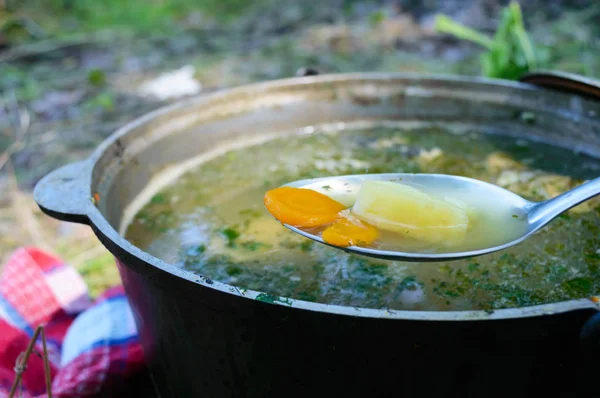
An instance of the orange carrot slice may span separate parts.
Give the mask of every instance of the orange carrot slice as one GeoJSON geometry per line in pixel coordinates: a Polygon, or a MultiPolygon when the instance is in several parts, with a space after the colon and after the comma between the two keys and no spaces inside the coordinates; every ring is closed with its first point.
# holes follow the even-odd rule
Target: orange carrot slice
{"type": "Polygon", "coordinates": [[[368,246],[376,240],[379,234],[378,230],[374,226],[358,220],[345,218],[341,218],[325,229],[322,234],[322,237],[324,241],[330,244],[341,247],[354,246],[352,245],[368,246]]]}
{"type": "Polygon", "coordinates": [[[264,201],[267,210],[278,220],[283,223],[298,227],[315,227],[325,225],[334,221],[339,217],[338,213],[345,208],[345,206],[325,195],[310,189],[287,187],[280,187],[269,191],[265,194],[264,201]]]}

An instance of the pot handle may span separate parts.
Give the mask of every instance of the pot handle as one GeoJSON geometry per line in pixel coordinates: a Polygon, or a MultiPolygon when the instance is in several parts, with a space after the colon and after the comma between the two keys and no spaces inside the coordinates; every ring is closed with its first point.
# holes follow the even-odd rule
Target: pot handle
{"type": "Polygon", "coordinates": [[[555,71],[540,71],[524,74],[518,81],[535,85],[544,88],[579,95],[594,100],[600,101],[600,81],[575,74],[555,71]]]}
{"type": "Polygon", "coordinates": [[[52,217],[64,221],[86,224],[89,224],[88,213],[91,206],[93,206],[93,200],[90,190],[91,169],[90,164],[87,160],[66,165],[50,173],[41,179],[36,185],[33,192],[35,201],[43,212],[52,217]]]}

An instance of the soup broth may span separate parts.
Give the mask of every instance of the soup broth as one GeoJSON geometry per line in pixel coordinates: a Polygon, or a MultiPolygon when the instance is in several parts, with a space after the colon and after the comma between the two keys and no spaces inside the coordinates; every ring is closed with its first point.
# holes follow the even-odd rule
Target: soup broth
{"type": "MultiPolygon", "coordinates": [[[[596,200],[586,202],[564,214],[523,243],[504,251],[470,259],[443,263],[408,263],[384,261],[346,253],[311,241],[288,230],[270,216],[263,206],[264,192],[294,180],[350,174],[403,172],[439,173],[466,176],[497,184],[531,200],[543,200],[557,195],[598,174],[599,160],[546,144],[452,128],[388,126],[297,134],[274,139],[265,143],[231,151],[206,161],[157,193],[135,216],[126,229],[126,238],[137,246],[157,257],[203,276],[245,289],[251,289],[279,296],[337,305],[405,310],[446,310],[495,309],[527,306],[591,296],[599,290],[600,247],[597,236],[600,219],[600,209],[596,200]]],[[[503,224],[498,223],[498,235],[505,233],[503,224]]]]}

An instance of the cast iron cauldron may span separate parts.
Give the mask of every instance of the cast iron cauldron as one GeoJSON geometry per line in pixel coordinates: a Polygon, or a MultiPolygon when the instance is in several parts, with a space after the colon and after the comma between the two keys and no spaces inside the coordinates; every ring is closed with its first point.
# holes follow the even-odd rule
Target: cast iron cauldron
{"type": "Polygon", "coordinates": [[[284,300],[268,303],[256,299],[259,292],[246,291],[192,274],[154,257],[132,245],[118,233],[125,209],[149,182],[173,164],[183,163],[214,147],[266,132],[288,134],[299,127],[335,123],[394,121],[423,121],[477,126],[488,133],[531,137],[600,157],[600,101],[529,84],[484,79],[418,75],[363,73],[301,77],[245,86],[187,100],[152,113],[118,130],[97,148],[89,159],[57,169],[39,182],[33,195],[44,212],[58,219],[89,224],[102,242],[114,255],[134,313],[157,396],[168,397],[526,397],[538,392],[548,397],[600,396],[600,383],[594,383],[600,356],[600,334],[596,325],[598,305],[588,298],[525,308],[500,310],[492,313],[481,311],[440,312],[426,311],[394,311],[326,305],[296,300],[284,300]],[[535,114],[535,124],[520,116],[526,111],[535,114]]]}

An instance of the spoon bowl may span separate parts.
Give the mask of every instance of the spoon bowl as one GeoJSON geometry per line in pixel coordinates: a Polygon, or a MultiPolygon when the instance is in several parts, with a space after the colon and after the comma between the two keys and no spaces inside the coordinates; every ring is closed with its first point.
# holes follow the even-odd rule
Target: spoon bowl
{"type": "Polygon", "coordinates": [[[462,197],[493,201],[509,206],[524,219],[525,227],[521,235],[504,243],[468,251],[425,253],[392,250],[354,246],[343,247],[332,245],[324,241],[320,236],[285,223],[283,225],[294,232],[315,241],[347,252],[381,259],[411,262],[436,262],[457,260],[484,255],[506,249],[522,242],[542,228],[557,216],[582,202],[600,194],[600,178],[589,181],[554,198],[541,202],[529,201],[510,191],[490,183],[466,177],[438,174],[389,173],[387,174],[372,174],[350,175],[299,180],[283,185],[290,187],[311,189],[326,194],[334,190],[342,193],[335,199],[349,206],[363,182],[371,180],[396,182],[419,188],[435,186],[439,192],[447,191],[462,197]]]}

